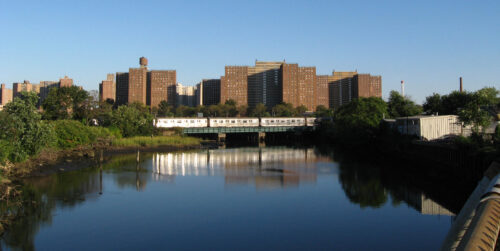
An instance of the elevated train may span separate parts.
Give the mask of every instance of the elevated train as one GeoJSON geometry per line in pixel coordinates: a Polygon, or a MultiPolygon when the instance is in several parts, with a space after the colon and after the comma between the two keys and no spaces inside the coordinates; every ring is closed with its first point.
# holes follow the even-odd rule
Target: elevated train
{"type": "Polygon", "coordinates": [[[214,127],[268,127],[291,126],[315,126],[317,122],[317,118],[303,117],[280,117],[244,118],[233,118],[218,117],[214,118],[158,118],[155,123],[155,127],[160,128],[172,128],[176,127],[187,128],[214,127]]]}

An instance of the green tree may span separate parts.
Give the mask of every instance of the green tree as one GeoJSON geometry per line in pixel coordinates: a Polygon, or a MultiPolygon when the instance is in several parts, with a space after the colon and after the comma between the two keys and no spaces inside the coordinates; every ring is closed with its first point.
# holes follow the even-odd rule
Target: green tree
{"type": "Polygon", "coordinates": [[[163,117],[170,117],[174,116],[174,110],[173,106],[169,105],[167,101],[164,100],[160,102],[158,106],[158,116],[163,117]]]}
{"type": "Polygon", "coordinates": [[[479,99],[479,103],[483,106],[496,107],[500,102],[499,92],[496,88],[492,87],[484,87],[476,92],[477,96],[478,97],[475,97],[479,99]]]}
{"type": "Polygon", "coordinates": [[[250,110],[249,116],[252,117],[263,117],[270,116],[268,112],[267,111],[267,107],[262,103],[258,103],[254,108],[250,110]]]}
{"type": "Polygon", "coordinates": [[[112,125],[120,129],[122,136],[127,137],[141,135],[150,135],[154,132],[153,121],[153,116],[149,113],[148,109],[141,104],[132,104],[128,105],[124,105],[120,106],[115,110],[113,112],[112,121],[112,125]]]}
{"type": "Polygon", "coordinates": [[[396,91],[392,91],[391,90],[390,95],[388,102],[388,106],[389,116],[394,118],[399,117],[414,116],[422,113],[422,108],[409,98],[408,97],[404,97],[401,95],[396,91]]]}
{"type": "Polygon", "coordinates": [[[444,113],[443,112],[441,95],[437,93],[434,93],[430,96],[426,97],[426,100],[423,105],[423,109],[426,113],[431,114],[436,114],[434,113],[440,114],[444,113]]]}
{"type": "Polygon", "coordinates": [[[442,112],[443,115],[448,115],[452,114],[454,115],[458,115],[459,110],[464,108],[468,102],[472,100],[472,94],[467,92],[452,91],[450,94],[442,96],[441,100],[442,112]]]}
{"type": "Polygon", "coordinates": [[[237,106],[236,111],[237,109],[237,115],[240,117],[246,117],[248,112],[248,106],[246,105],[239,105],[241,106],[237,106]]]}
{"type": "Polygon", "coordinates": [[[458,113],[459,119],[463,122],[465,126],[472,125],[473,132],[477,134],[482,127],[483,129],[489,125],[491,121],[491,115],[486,111],[480,108],[488,101],[481,93],[477,92],[470,95],[470,98],[464,108],[460,109],[458,113]]]}
{"type": "Polygon", "coordinates": [[[229,99],[225,101],[225,105],[234,106],[238,105],[237,104],[237,103],[236,101],[232,99],[229,99]]]}
{"type": "Polygon", "coordinates": [[[327,108],[323,105],[318,105],[316,108],[315,116],[320,118],[323,117],[333,117],[334,111],[333,109],[329,109],[327,108]]]}
{"type": "Polygon", "coordinates": [[[387,114],[387,104],[380,98],[370,97],[368,98],[358,98],[340,107],[334,114],[334,121],[333,136],[338,139],[346,139],[346,142],[356,144],[360,141],[365,141],[376,134],[384,115],[387,114]]]}
{"type": "Polygon", "coordinates": [[[44,147],[51,146],[54,142],[54,135],[52,127],[48,124],[41,120],[41,116],[36,107],[38,100],[37,94],[33,92],[22,92],[19,98],[18,96],[11,102],[6,105],[0,119],[0,140],[4,140],[10,142],[12,151],[9,155],[9,160],[16,162],[25,160],[27,157],[38,154],[44,147]]]}
{"type": "Polygon", "coordinates": [[[89,95],[86,91],[75,86],[67,87],[55,88],[51,89],[47,97],[44,101],[42,105],[44,111],[43,116],[44,119],[52,120],[63,119],[69,119],[73,118],[73,113],[77,113],[81,109],[85,109],[86,107],[82,105],[85,100],[88,99],[89,95]]]}
{"type": "Polygon", "coordinates": [[[299,105],[301,106],[297,106],[295,110],[295,115],[298,116],[303,116],[307,111],[307,107],[303,105],[299,105]]]}
{"type": "Polygon", "coordinates": [[[272,108],[272,110],[273,116],[280,117],[286,117],[295,116],[296,111],[291,103],[281,103],[272,108]]]}

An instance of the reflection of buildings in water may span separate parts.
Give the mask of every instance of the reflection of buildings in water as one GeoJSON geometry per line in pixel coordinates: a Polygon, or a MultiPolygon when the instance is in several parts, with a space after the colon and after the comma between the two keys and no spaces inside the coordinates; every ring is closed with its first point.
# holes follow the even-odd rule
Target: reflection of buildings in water
{"type": "Polygon", "coordinates": [[[427,215],[440,215],[455,216],[455,214],[436,202],[429,198],[421,192],[412,191],[408,191],[403,195],[405,195],[403,199],[407,204],[414,208],[422,214],[427,215]]]}
{"type": "Polygon", "coordinates": [[[239,184],[253,182],[258,186],[276,186],[271,184],[278,184],[281,186],[298,185],[299,181],[306,182],[315,182],[317,173],[316,166],[316,162],[321,161],[328,161],[324,157],[320,157],[315,154],[313,149],[264,148],[238,148],[236,149],[225,149],[209,150],[201,152],[173,153],[157,154],[153,155],[153,178],[156,180],[173,179],[172,177],[176,175],[184,176],[189,175],[197,176],[201,175],[206,176],[221,175],[225,176],[226,184],[239,184]]]}

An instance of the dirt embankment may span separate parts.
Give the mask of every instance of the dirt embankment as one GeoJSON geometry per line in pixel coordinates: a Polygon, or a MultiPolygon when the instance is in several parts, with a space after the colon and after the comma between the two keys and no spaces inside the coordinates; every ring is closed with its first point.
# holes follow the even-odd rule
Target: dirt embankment
{"type": "Polygon", "coordinates": [[[16,180],[22,178],[48,175],[54,173],[75,170],[94,166],[104,161],[114,155],[141,152],[167,152],[202,148],[202,145],[174,146],[170,145],[162,146],[136,146],[118,147],[107,144],[97,144],[92,146],[82,146],[67,150],[56,150],[50,149],[42,151],[38,156],[30,159],[22,163],[12,164],[4,168],[4,175],[10,179],[16,180]]]}

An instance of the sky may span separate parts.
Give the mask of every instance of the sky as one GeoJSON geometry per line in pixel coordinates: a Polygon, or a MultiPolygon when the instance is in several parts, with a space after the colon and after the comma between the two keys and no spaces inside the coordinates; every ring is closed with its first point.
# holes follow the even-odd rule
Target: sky
{"type": "Polygon", "coordinates": [[[432,93],[446,94],[459,88],[459,77],[463,76],[464,88],[471,92],[489,85],[500,89],[500,1],[472,1],[468,0],[440,1],[322,1],[318,0],[300,1],[289,0],[245,1],[128,1],[124,0],[44,1],[0,0],[0,81],[10,88],[12,83],[27,80],[34,83],[44,80],[57,80],[66,75],[74,79],[75,83],[89,90],[98,89],[99,82],[106,78],[106,73],[125,72],[130,67],[138,67],[139,57],[144,56],[149,60],[148,69],[177,69],[177,81],[187,85],[194,85],[204,78],[218,78],[224,74],[224,65],[254,65],[255,61],[285,61],[303,66],[316,66],[317,74],[329,74],[333,71],[356,71],[382,76],[383,97],[387,98],[391,90],[400,90],[400,81],[405,80],[405,93],[421,104],[432,93]]]}

